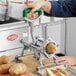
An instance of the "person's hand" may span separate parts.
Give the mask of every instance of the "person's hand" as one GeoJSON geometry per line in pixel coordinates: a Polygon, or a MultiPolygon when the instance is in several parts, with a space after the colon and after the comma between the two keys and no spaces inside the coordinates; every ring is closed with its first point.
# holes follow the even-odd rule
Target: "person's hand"
{"type": "Polygon", "coordinates": [[[42,8],[43,12],[44,10],[45,12],[50,14],[51,7],[51,3],[47,1],[39,1],[35,2],[28,4],[28,6],[24,9],[31,8],[33,9],[29,12],[32,13],[34,13],[34,11],[39,10],[37,9],[42,8]]]}
{"type": "Polygon", "coordinates": [[[56,61],[57,65],[67,64],[68,65],[76,65],[76,57],[62,56],[64,57],[56,57],[55,63],[56,61]]]}
{"type": "Polygon", "coordinates": [[[26,16],[30,19],[33,19],[37,17],[39,15],[36,13],[32,13],[34,14],[30,13],[26,16]]]}

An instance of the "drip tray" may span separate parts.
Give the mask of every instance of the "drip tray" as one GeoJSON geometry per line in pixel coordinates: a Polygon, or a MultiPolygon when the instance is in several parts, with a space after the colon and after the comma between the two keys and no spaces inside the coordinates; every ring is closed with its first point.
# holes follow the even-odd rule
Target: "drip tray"
{"type": "Polygon", "coordinates": [[[4,24],[16,22],[18,22],[22,21],[15,18],[10,17],[10,19],[6,21],[0,21],[0,24],[4,24]]]}

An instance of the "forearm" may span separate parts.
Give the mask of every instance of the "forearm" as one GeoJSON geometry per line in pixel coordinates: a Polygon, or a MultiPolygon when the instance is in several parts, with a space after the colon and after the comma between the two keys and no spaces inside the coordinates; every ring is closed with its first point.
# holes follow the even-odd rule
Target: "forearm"
{"type": "Polygon", "coordinates": [[[74,56],[71,58],[75,60],[76,63],[76,56],[74,56]]]}
{"type": "Polygon", "coordinates": [[[51,8],[51,3],[47,1],[43,1],[42,4],[43,2],[43,6],[41,7],[43,10],[45,12],[49,14],[50,14],[51,8]]]}
{"type": "Polygon", "coordinates": [[[51,2],[45,1],[40,1],[34,2],[28,5],[25,9],[31,8],[33,9],[29,12],[32,13],[40,8],[42,8],[44,12],[44,14],[48,16],[59,17],[75,17],[76,15],[76,0],[60,0],[56,1],[49,1],[51,2]]]}
{"type": "Polygon", "coordinates": [[[49,15],[48,13],[44,11],[44,14],[47,16],[60,17],[74,17],[74,15],[72,11],[74,9],[70,8],[72,7],[71,2],[72,1],[61,0],[57,0],[59,1],[50,1],[51,7],[49,15]]]}
{"type": "Polygon", "coordinates": [[[74,62],[74,66],[76,66],[76,57],[72,57],[72,58],[74,62]]]}

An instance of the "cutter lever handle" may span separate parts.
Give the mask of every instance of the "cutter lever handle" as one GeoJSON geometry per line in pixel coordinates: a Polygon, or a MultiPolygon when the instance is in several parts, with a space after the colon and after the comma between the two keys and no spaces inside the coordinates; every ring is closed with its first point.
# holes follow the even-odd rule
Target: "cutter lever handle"
{"type": "MultiPolygon", "coordinates": [[[[28,9],[24,9],[23,12],[23,17],[27,17],[27,14],[33,9],[30,8],[28,9]]],[[[38,13],[38,16],[42,15],[42,8],[39,9],[35,11],[34,12],[34,13],[38,13]]]]}

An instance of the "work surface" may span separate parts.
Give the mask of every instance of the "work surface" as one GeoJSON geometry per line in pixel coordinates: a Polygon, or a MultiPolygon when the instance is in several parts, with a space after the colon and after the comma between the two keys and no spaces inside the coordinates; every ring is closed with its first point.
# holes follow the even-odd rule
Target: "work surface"
{"type": "MultiPolygon", "coordinates": [[[[23,57],[19,58],[22,59],[24,64],[26,64],[27,68],[28,71],[31,72],[36,69],[37,65],[38,65],[38,61],[34,58],[32,57],[34,56],[25,56],[27,57],[23,57]]],[[[8,74],[3,75],[5,74],[1,75],[0,76],[11,76],[8,74]]],[[[13,59],[15,57],[13,56],[10,58],[13,59]]],[[[39,75],[33,75],[36,76],[41,76],[39,75]]]]}
{"type": "MultiPolygon", "coordinates": [[[[28,72],[32,72],[34,69],[35,70],[39,63],[37,59],[36,61],[35,57],[34,59],[32,55],[28,56],[19,58],[23,60],[22,64],[23,63],[26,64],[28,72]]],[[[69,72],[69,75],[72,76],[76,76],[76,74],[75,73],[69,72]]],[[[8,74],[2,74],[4,75],[0,75],[1,76],[12,76],[8,74]]],[[[14,59],[15,56],[10,56],[11,59],[14,59]]],[[[32,73],[31,74],[31,76],[42,76],[40,75],[32,75],[32,73]]],[[[48,62],[47,60],[46,62],[48,62]]]]}

